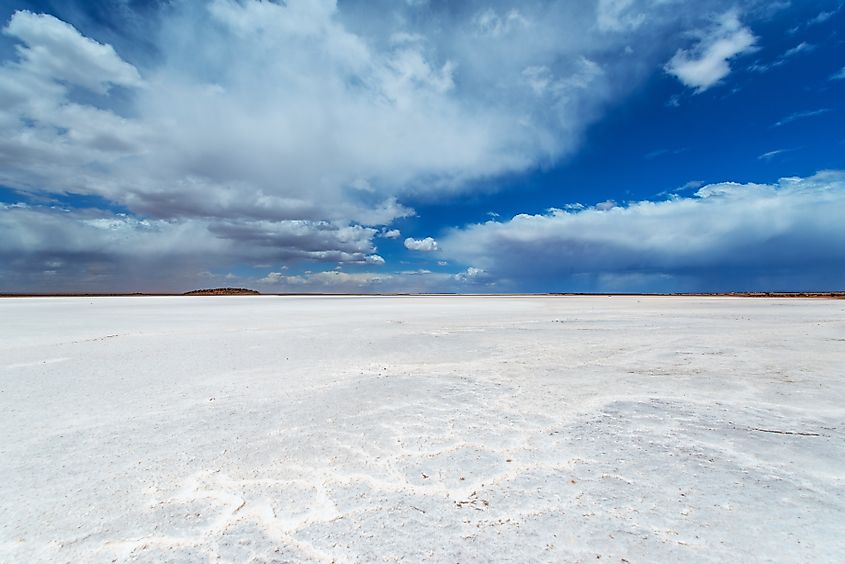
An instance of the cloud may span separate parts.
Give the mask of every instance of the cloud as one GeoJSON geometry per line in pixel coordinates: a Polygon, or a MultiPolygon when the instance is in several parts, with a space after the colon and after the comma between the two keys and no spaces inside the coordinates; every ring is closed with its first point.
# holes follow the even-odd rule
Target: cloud
{"type": "Polygon", "coordinates": [[[348,273],[336,270],[314,272],[310,272],[300,275],[285,275],[279,272],[271,272],[257,282],[259,283],[297,289],[301,291],[306,288],[311,291],[336,291],[341,290],[345,292],[356,289],[368,289],[393,279],[393,275],[387,274],[363,273],[348,273]]]}
{"type": "Polygon", "coordinates": [[[328,271],[308,272],[295,275],[286,275],[281,272],[270,272],[262,278],[241,280],[239,283],[270,293],[277,292],[357,293],[369,294],[376,293],[415,293],[456,292],[466,288],[468,283],[454,279],[453,275],[422,270],[383,273],[365,272],[346,272],[335,270],[328,271]]]}
{"type": "MultiPolygon", "coordinates": [[[[18,11],[5,30],[19,47],[0,67],[0,183],[20,191],[98,195],[144,216],[324,220],[380,225],[414,214],[402,201],[409,195],[443,194],[478,189],[477,181],[555,161],[576,148],[583,130],[611,103],[644,79],[659,53],[651,38],[678,25],[681,14],[660,3],[602,2],[598,13],[566,3],[525,2],[517,10],[494,2],[483,9],[374,3],[364,11],[330,1],[272,3],[255,0],[174,3],[160,13],[157,29],[148,36],[158,56],[139,58],[136,66],[113,49],[52,16],[18,11]],[[622,62],[614,55],[633,44],[635,53],[622,62]]],[[[685,25],[697,22],[722,1],[712,0],[682,14],[685,25]]]]}
{"type": "MultiPolygon", "coordinates": [[[[0,111],[0,162],[6,163],[0,182],[21,191],[96,194],[146,216],[245,217],[268,219],[340,220],[379,226],[414,213],[397,199],[408,193],[466,190],[473,180],[521,170],[560,156],[575,147],[578,134],[613,93],[596,66],[579,53],[611,49],[611,43],[588,37],[565,56],[536,42],[494,56],[469,45],[503,40],[522,45],[529,30],[520,11],[447,14],[437,22],[455,31],[455,41],[430,41],[435,21],[399,31],[416,40],[396,42],[396,21],[380,21],[381,13],[370,14],[367,33],[357,33],[353,9],[348,17],[332,1],[275,3],[254,1],[215,0],[207,3],[181,2],[168,9],[153,40],[161,54],[156,65],[140,70],[120,57],[112,47],[87,38],[70,25],[48,15],[17,12],[5,32],[20,43],[15,57],[0,68],[0,98],[12,101],[0,111]],[[547,70],[550,89],[541,99],[526,95],[523,72],[530,62],[547,70]],[[480,25],[483,37],[471,37],[464,28],[473,21],[480,25]],[[118,100],[110,95],[113,84],[132,91],[118,100]],[[81,95],[68,85],[96,92],[100,98],[81,95]],[[498,91],[495,97],[483,95],[494,83],[498,91]]],[[[555,29],[551,22],[539,22],[532,30],[546,37],[555,29]]],[[[552,17],[558,24],[573,14],[563,9],[552,17]]]]}
{"type": "Polygon", "coordinates": [[[0,284],[5,290],[38,289],[77,290],[184,290],[197,286],[197,273],[226,268],[234,262],[292,264],[307,262],[340,262],[350,264],[384,264],[383,258],[375,254],[372,244],[375,229],[318,221],[287,220],[283,221],[216,220],[198,219],[164,220],[143,219],[96,209],[76,210],[48,206],[0,205],[0,284]],[[49,279],[43,275],[52,272],[49,279]]]}
{"type": "Polygon", "coordinates": [[[828,107],[814,110],[796,112],[785,117],[774,124],[773,127],[780,127],[795,121],[824,114],[831,111],[828,107]]]}
{"type": "Polygon", "coordinates": [[[724,13],[727,0],[704,0],[682,11],[664,1],[603,1],[587,8],[577,3],[528,0],[515,8],[506,2],[456,4],[374,1],[363,7],[329,0],[303,1],[214,0],[164,3],[136,42],[90,18],[77,28],[52,15],[16,11],[5,26],[0,62],[0,183],[31,201],[63,195],[93,197],[127,213],[41,207],[0,209],[0,221],[9,235],[2,248],[4,287],[161,288],[164,272],[173,277],[171,287],[192,286],[197,272],[233,271],[236,266],[266,264],[273,271],[302,263],[380,264],[372,238],[394,232],[391,222],[414,215],[409,199],[435,199],[488,188],[491,179],[550,165],[577,149],[586,128],[648,76],[673,48],[674,29],[701,29],[712,13],[724,13]]]}
{"type": "Polygon", "coordinates": [[[603,31],[615,32],[635,29],[641,26],[646,20],[646,10],[642,9],[634,0],[599,0],[597,7],[597,24],[599,29],[603,31]]]}
{"type": "Polygon", "coordinates": [[[783,55],[783,58],[789,58],[802,53],[812,52],[816,47],[815,45],[805,42],[801,42],[801,43],[792,48],[788,49],[783,55]]]}
{"type": "Polygon", "coordinates": [[[730,60],[751,50],[756,42],[756,38],[749,28],[742,25],[736,11],[732,10],[725,13],[708,29],[695,32],[698,37],[698,42],[691,50],[679,49],[665,66],[666,72],[678,78],[683,84],[701,93],[715,85],[731,73],[730,60]]]}
{"type": "Polygon", "coordinates": [[[404,244],[405,248],[416,251],[427,252],[439,251],[439,247],[437,241],[431,237],[427,237],[419,240],[410,237],[405,239],[404,244]]]}
{"type": "Polygon", "coordinates": [[[788,62],[788,60],[802,53],[808,53],[816,50],[816,45],[802,42],[797,45],[787,50],[779,57],[775,60],[767,64],[759,63],[759,62],[749,66],[748,69],[756,72],[763,73],[767,72],[770,70],[781,66],[788,62]]]}
{"type": "Polygon", "coordinates": [[[376,254],[374,254],[365,256],[365,260],[367,264],[378,265],[384,265],[386,261],[384,258],[376,254]]]}
{"type": "Polygon", "coordinates": [[[697,189],[705,185],[705,182],[698,180],[691,180],[682,185],[677,187],[673,189],[661,191],[656,194],[658,196],[675,196],[679,192],[683,192],[697,189]]]}
{"type": "Polygon", "coordinates": [[[264,277],[260,279],[259,278],[259,282],[265,284],[276,284],[282,281],[286,278],[284,274],[280,272],[270,272],[264,277]]]}
{"type": "Polygon", "coordinates": [[[764,160],[768,161],[779,155],[797,150],[793,148],[788,148],[786,149],[779,149],[766,152],[758,156],[758,160],[764,160]]]}
{"type": "Polygon", "coordinates": [[[702,180],[691,180],[676,189],[676,191],[683,191],[695,189],[699,188],[705,184],[702,180]]]}
{"type": "Polygon", "coordinates": [[[639,201],[605,211],[595,208],[568,210],[556,209],[541,215],[520,214],[507,221],[476,224],[448,232],[441,240],[442,253],[451,260],[482,269],[502,287],[536,291],[703,291],[766,289],[799,290],[840,288],[845,278],[845,227],[840,219],[845,216],[845,172],[831,170],[808,178],[786,178],[773,185],[725,183],[703,186],[691,197],[677,197],[664,201],[639,201]]]}
{"type": "Polygon", "coordinates": [[[844,65],[841,69],[830,76],[830,80],[841,80],[845,79],[845,67],[844,65]]]}
{"type": "Polygon", "coordinates": [[[397,229],[386,229],[388,230],[383,230],[380,234],[381,237],[391,239],[395,239],[401,237],[401,232],[397,229]]]}
{"type": "Polygon", "coordinates": [[[21,68],[40,77],[80,86],[101,94],[107,94],[111,86],[140,87],[144,83],[135,67],[121,59],[110,45],[104,45],[83,36],[72,26],[50,15],[33,13],[25,10],[15,12],[2,33],[21,41],[17,49],[21,68]]]}
{"type": "Polygon", "coordinates": [[[827,21],[833,16],[841,10],[842,4],[834,10],[826,11],[822,11],[812,18],[807,21],[806,24],[807,26],[816,25],[823,23],[827,21]]]}
{"type": "Polygon", "coordinates": [[[465,271],[454,274],[454,279],[459,282],[473,284],[486,284],[492,286],[496,284],[489,275],[482,269],[470,266],[465,271]]]}
{"type": "Polygon", "coordinates": [[[527,27],[530,25],[528,20],[516,9],[511,9],[501,15],[493,8],[487,8],[476,15],[473,19],[472,23],[477,33],[483,35],[497,38],[510,33],[518,29],[527,27]]]}

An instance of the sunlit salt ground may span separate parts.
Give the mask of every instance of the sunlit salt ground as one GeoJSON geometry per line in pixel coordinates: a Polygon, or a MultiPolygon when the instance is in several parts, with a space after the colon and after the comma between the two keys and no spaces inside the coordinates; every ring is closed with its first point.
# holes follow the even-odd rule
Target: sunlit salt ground
{"type": "Polygon", "coordinates": [[[710,298],[364,297],[0,299],[0,562],[221,561],[598,561],[843,561],[845,547],[845,301],[710,298]]]}

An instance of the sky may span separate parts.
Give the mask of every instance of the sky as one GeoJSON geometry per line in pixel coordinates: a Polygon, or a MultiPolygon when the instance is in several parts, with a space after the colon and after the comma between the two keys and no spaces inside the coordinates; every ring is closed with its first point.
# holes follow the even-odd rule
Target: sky
{"type": "Polygon", "coordinates": [[[601,0],[590,1],[270,0],[0,0],[0,292],[176,292],[220,286],[250,287],[265,292],[689,292],[845,290],[845,5],[843,1],[601,0]]]}

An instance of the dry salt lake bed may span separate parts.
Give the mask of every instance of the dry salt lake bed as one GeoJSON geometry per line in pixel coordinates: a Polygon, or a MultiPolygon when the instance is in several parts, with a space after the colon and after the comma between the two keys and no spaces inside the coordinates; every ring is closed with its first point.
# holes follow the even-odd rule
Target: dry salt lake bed
{"type": "Polygon", "coordinates": [[[0,302],[0,562],[286,562],[438,561],[602,562],[711,561],[841,562],[845,557],[845,300],[667,297],[260,297],[8,298],[0,302]]]}

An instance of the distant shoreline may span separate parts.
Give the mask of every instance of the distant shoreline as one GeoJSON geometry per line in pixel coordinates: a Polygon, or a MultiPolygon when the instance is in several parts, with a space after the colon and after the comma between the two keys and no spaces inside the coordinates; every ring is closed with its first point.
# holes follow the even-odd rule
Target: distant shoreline
{"type": "Polygon", "coordinates": [[[240,293],[224,294],[202,293],[194,291],[185,293],[147,293],[143,292],[127,293],[0,293],[0,298],[51,298],[80,297],[87,298],[110,297],[220,297],[224,296],[233,297],[271,296],[282,297],[310,296],[317,297],[323,296],[346,297],[729,297],[752,298],[803,298],[826,299],[845,299],[845,291],[827,292],[736,292],[714,293],[574,293],[560,292],[538,293],[501,293],[479,294],[453,293],[292,293],[240,293]]]}

